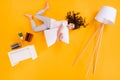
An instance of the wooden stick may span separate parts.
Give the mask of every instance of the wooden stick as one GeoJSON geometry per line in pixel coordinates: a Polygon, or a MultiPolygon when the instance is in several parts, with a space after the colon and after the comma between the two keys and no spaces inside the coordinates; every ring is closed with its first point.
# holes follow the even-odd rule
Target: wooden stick
{"type": "Polygon", "coordinates": [[[88,42],[87,43],[85,47],[76,59],[73,64],[74,67],[78,62],[84,53],[91,42],[96,35],[100,29],[100,25],[99,27],[96,31],[92,36],[88,42]]]}
{"type": "Polygon", "coordinates": [[[93,74],[95,74],[97,62],[98,60],[98,55],[99,53],[102,40],[103,30],[104,30],[104,26],[102,26],[101,31],[100,41],[98,45],[98,51],[96,53],[96,58],[95,63],[93,67],[93,74]]]}
{"type": "MultiPolygon", "coordinates": [[[[96,43],[94,48],[93,49],[92,55],[90,60],[86,74],[87,77],[89,72],[90,71],[90,67],[92,63],[95,53],[96,50],[99,44],[100,39],[101,35],[101,30],[100,31],[100,32],[96,43]]],[[[102,29],[103,24],[102,26],[101,24],[101,28],[99,28],[102,29]]]]}

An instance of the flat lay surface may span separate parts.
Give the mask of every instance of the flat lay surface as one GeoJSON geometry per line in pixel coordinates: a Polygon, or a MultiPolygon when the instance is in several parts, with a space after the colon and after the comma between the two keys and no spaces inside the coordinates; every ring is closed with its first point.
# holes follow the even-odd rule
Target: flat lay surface
{"type": "MultiPolygon", "coordinates": [[[[50,9],[46,11],[43,15],[58,20],[65,20],[65,16],[66,16],[68,11],[72,11],[79,12],[81,16],[86,18],[86,22],[90,24],[85,28],[81,26],[81,28],[74,30],[69,30],[69,44],[66,44],[62,42],[57,42],[53,45],[50,47],[48,47],[45,39],[44,32],[39,32],[35,33],[32,29],[29,20],[23,15],[27,13],[34,15],[32,16],[34,16],[36,12],[45,7],[46,0],[4,0],[0,3],[1,7],[1,13],[0,11],[1,17],[0,22],[1,26],[0,33],[0,80],[120,80],[120,35],[119,37],[120,31],[120,14],[119,16],[120,10],[120,1],[118,0],[62,0],[49,0],[50,8],[50,9]],[[115,24],[111,25],[104,25],[104,28],[105,27],[103,32],[102,41],[99,54],[98,61],[95,74],[93,76],[93,66],[94,60],[91,66],[90,71],[87,77],[86,78],[86,73],[92,53],[94,47],[98,36],[95,37],[92,41],[87,49],[84,54],[79,61],[75,66],[71,66],[77,57],[83,49],[88,41],[97,29],[99,27],[100,23],[99,23],[94,19],[96,15],[101,8],[103,6],[110,6],[116,8],[117,12],[117,14],[115,24]],[[17,42],[21,42],[23,48],[24,47],[30,45],[34,45],[35,48],[38,56],[35,60],[29,59],[23,61],[16,65],[17,66],[12,67],[8,56],[8,52],[12,51],[10,47],[11,45],[12,44],[17,42]],[[20,40],[19,35],[18,37],[18,32],[22,32],[24,36],[27,32],[28,32],[33,34],[33,38],[31,42],[24,41],[20,40]]],[[[38,25],[43,24],[34,18],[37,24],[38,25]]]]}

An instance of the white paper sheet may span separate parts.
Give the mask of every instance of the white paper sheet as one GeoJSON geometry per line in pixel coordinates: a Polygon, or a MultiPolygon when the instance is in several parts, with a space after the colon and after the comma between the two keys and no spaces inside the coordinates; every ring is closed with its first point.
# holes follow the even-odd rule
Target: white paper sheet
{"type": "MultiPolygon", "coordinates": [[[[48,45],[48,47],[52,46],[56,41],[57,37],[57,34],[58,28],[51,28],[53,29],[45,30],[44,33],[45,37],[47,45],[48,45]]],[[[67,26],[66,28],[67,23],[65,23],[67,22],[63,23],[63,27],[64,26],[62,31],[63,35],[62,43],[63,42],[64,42],[68,44],[69,44],[69,32],[67,26]]]]}
{"type": "Polygon", "coordinates": [[[34,46],[35,45],[30,45],[32,46],[29,46],[15,50],[14,50],[10,52],[8,52],[8,55],[12,66],[14,66],[20,62],[27,59],[32,58],[33,60],[37,58],[37,54],[35,49],[34,46]]]}

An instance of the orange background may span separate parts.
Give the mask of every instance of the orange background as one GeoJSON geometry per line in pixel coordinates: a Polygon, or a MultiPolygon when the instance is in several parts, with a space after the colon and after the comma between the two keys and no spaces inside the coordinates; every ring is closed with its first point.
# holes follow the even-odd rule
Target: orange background
{"type": "MultiPolygon", "coordinates": [[[[32,30],[29,21],[24,15],[25,13],[29,13],[33,15],[39,10],[43,8],[45,5],[46,0],[4,0],[0,2],[1,9],[0,26],[0,80],[120,80],[120,35],[119,37],[120,31],[120,24],[119,26],[120,17],[119,12],[120,14],[120,1],[118,0],[63,0],[49,0],[50,6],[50,8],[44,15],[54,18],[57,20],[61,20],[65,19],[66,13],[69,11],[73,11],[80,12],[81,16],[84,16],[89,24],[90,25],[85,28],[81,27],[80,29],[72,31],[71,29],[70,34],[70,44],[65,44],[61,42],[58,42],[51,47],[49,49],[46,44],[43,32],[35,33],[32,30]],[[112,6],[117,9],[118,13],[117,14],[116,22],[113,26],[107,25],[105,25],[105,27],[102,40],[101,48],[98,61],[97,68],[95,75],[92,74],[92,65],[88,77],[85,76],[92,51],[96,41],[96,38],[94,39],[80,60],[78,64],[74,67],[72,65],[75,59],[79,54],[82,50],[87,42],[95,31],[99,25],[94,19],[94,18],[96,14],[100,9],[100,8],[105,5],[112,6]],[[29,32],[34,34],[34,36],[33,41],[29,43],[27,42],[22,42],[23,46],[26,46],[30,44],[34,44],[36,48],[38,54],[38,58],[35,60],[28,59],[20,63],[14,67],[11,66],[8,56],[8,52],[11,51],[10,46],[11,44],[21,41],[16,33],[20,31],[23,32],[24,36],[26,32],[29,32]]],[[[38,24],[42,24],[40,23],[37,21],[38,24]]]]}

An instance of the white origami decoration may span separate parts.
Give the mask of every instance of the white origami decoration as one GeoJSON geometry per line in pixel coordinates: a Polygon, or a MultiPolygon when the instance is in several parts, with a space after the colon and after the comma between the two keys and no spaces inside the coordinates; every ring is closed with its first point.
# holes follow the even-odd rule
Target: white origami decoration
{"type": "MultiPolygon", "coordinates": [[[[50,30],[45,30],[44,33],[47,45],[48,45],[49,48],[51,46],[56,42],[57,36],[58,27],[55,28],[49,29],[50,30]]],[[[62,43],[63,42],[64,42],[68,44],[69,44],[69,32],[67,26],[66,28],[67,23],[66,22],[62,22],[63,26],[64,26],[62,31],[63,35],[62,43]]],[[[59,26],[60,26],[60,25],[59,24],[59,26]]]]}
{"type": "Polygon", "coordinates": [[[116,15],[117,12],[115,8],[108,6],[103,6],[97,15],[96,14],[95,20],[96,20],[101,23],[100,27],[98,27],[98,28],[92,36],[85,47],[77,58],[73,64],[74,65],[76,65],[77,64],[79,60],[82,56],[91,42],[95,36],[96,36],[99,31],[100,31],[98,38],[92,53],[92,58],[91,56],[90,62],[88,66],[88,69],[86,73],[86,75],[87,77],[90,70],[90,67],[92,63],[94,56],[97,58],[95,60],[95,62],[93,68],[93,73],[95,73],[97,61],[98,61],[98,54],[100,50],[100,46],[103,32],[104,28],[104,24],[114,24],[115,23],[116,15]],[[95,55],[95,51],[96,53],[96,57],[95,55]]]}
{"type": "Polygon", "coordinates": [[[19,63],[20,62],[27,59],[32,58],[33,60],[37,58],[37,54],[35,49],[34,46],[35,45],[32,45],[22,48],[9,52],[8,53],[8,54],[12,67],[19,63]]]}

